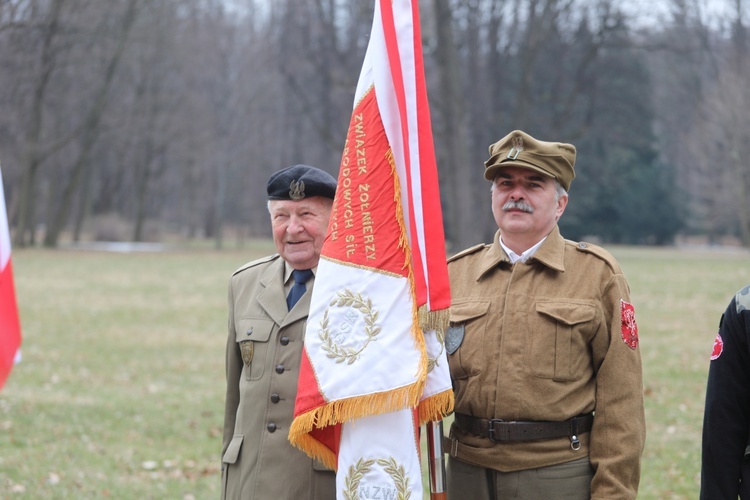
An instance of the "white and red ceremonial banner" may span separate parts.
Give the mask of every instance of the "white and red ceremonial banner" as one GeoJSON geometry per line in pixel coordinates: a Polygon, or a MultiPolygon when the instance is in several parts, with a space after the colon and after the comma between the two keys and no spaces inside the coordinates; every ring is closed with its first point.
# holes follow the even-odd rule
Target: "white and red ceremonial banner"
{"type": "Polygon", "coordinates": [[[2,178],[2,173],[0,169],[0,388],[1,390],[15,362],[20,358],[21,332],[14,287],[11,254],[10,234],[8,223],[2,178]]]}
{"type": "Polygon", "coordinates": [[[422,498],[422,478],[419,453],[419,424],[439,420],[453,409],[453,398],[442,334],[447,323],[450,298],[438,181],[424,73],[417,0],[376,0],[372,31],[356,91],[353,110],[338,176],[338,186],[328,231],[317,270],[307,326],[294,418],[289,437],[291,442],[337,471],[337,498],[422,498]]]}

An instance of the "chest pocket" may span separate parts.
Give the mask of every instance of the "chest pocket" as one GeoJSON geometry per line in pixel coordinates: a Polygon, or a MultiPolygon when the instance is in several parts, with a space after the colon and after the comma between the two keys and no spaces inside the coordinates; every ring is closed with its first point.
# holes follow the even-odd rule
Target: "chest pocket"
{"type": "Polygon", "coordinates": [[[462,379],[477,375],[482,371],[486,363],[487,350],[485,343],[490,341],[487,322],[490,301],[473,300],[469,302],[461,302],[453,303],[450,308],[450,327],[463,330],[463,337],[455,351],[448,356],[451,376],[457,379],[462,379]]]}
{"type": "Polygon", "coordinates": [[[589,343],[596,330],[597,324],[596,306],[591,302],[551,301],[541,301],[536,304],[536,314],[532,321],[531,343],[529,363],[534,374],[539,377],[564,382],[579,380],[586,374],[593,372],[589,343]]]}
{"type": "Polygon", "coordinates": [[[267,318],[241,318],[236,323],[236,338],[243,360],[244,366],[243,370],[247,380],[257,380],[261,378],[265,369],[267,362],[270,340],[275,323],[271,320],[267,318]]]}

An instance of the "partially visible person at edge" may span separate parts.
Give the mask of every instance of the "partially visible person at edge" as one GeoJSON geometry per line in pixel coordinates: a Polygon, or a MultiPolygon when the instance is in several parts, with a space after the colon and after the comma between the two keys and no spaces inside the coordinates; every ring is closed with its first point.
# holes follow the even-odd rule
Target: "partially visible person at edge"
{"type": "Polygon", "coordinates": [[[239,268],[231,277],[228,289],[228,335],[226,353],[226,379],[227,383],[222,452],[222,499],[265,500],[308,499],[335,499],[335,473],[290,444],[288,434],[293,416],[306,322],[315,273],[326,234],[336,188],[336,179],[320,169],[304,165],[294,165],[274,173],[267,182],[268,208],[277,254],[253,261],[239,268]]]}
{"type": "Polygon", "coordinates": [[[446,342],[455,397],[455,417],[449,433],[448,496],[453,499],[636,499],[645,434],[641,357],[638,346],[638,332],[628,283],[614,256],[598,246],[562,239],[557,223],[567,207],[569,187],[573,179],[576,150],[572,144],[541,141],[517,129],[489,147],[491,156],[485,163],[484,177],[491,182],[491,208],[498,228],[493,244],[474,246],[448,259],[452,298],[446,342]]]}
{"type": "Polygon", "coordinates": [[[750,405],[750,285],[738,290],[720,319],[719,328],[710,358],[703,425],[702,446],[701,486],[700,496],[701,500],[723,500],[750,499],[750,405]]]}

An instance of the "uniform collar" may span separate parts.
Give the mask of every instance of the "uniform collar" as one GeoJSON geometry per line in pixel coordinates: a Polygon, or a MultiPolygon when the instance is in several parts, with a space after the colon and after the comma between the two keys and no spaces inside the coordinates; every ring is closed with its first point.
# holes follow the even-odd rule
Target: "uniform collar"
{"type": "Polygon", "coordinates": [[[543,243],[529,260],[530,261],[536,260],[554,270],[561,272],[565,272],[564,262],[565,244],[565,240],[560,234],[558,226],[556,225],[543,243]]]}
{"type": "MultiPolygon", "coordinates": [[[[541,245],[527,262],[528,265],[530,262],[537,261],[552,269],[560,272],[564,272],[564,257],[565,241],[560,234],[558,226],[556,225],[541,245]]],[[[493,243],[485,254],[482,260],[477,278],[480,279],[488,272],[494,269],[502,263],[506,263],[510,264],[510,260],[500,244],[500,231],[498,230],[495,235],[493,243]]]]}
{"type": "MultiPolygon", "coordinates": [[[[295,321],[306,318],[309,310],[311,299],[311,293],[306,293],[299,299],[298,306],[289,311],[286,302],[286,291],[283,284],[291,275],[292,268],[283,259],[279,258],[263,272],[260,278],[260,282],[263,288],[257,296],[258,303],[273,321],[282,327],[295,321]]],[[[312,272],[316,273],[317,267],[312,272]]]]}
{"type": "Polygon", "coordinates": [[[534,252],[535,253],[545,240],[547,236],[546,236],[530,248],[526,250],[519,255],[512,250],[502,241],[502,236],[498,241],[502,248],[512,263],[520,262],[524,263],[533,256],[534,252]]]}
{"type": "MultiPolygon", "coordinates": [[[[284,283],[285,285],[289,283],[291,278],[292,271],[295,270],[290,265],[281,259],[284,264],[284,283]]],[[[313,272],[313,276],[316,276],[317,266],[316,266],[311,269],[313,272]]]]}

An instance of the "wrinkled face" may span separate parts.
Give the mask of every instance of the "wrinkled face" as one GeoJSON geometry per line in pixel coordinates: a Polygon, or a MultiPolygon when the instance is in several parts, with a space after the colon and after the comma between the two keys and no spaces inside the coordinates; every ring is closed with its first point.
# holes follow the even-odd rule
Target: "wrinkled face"
{"type": "Polygon", "coordinates": [[[326,234],[333,201],[324,197],[310,197],[300,201],[284,200],[270,200],[269,209],[274,240],[277,251],[286,262],[294,269],[311,269],[317,265],[326,234]]]}
{"type": "Polygon", "coordinates": [[[501,231],[503,242],[517,252],[511,243],[516,242],[526,247],[520,250],[525,251],[546,236],[553,228],[565,209],[568,199],[568,195],[556,196],[556,184],[553,178],[538,173],[532,170],[519,167],[507,167],[501,169],[493,182],[492,191],[492,209],[495,220],[501,231]]]}

